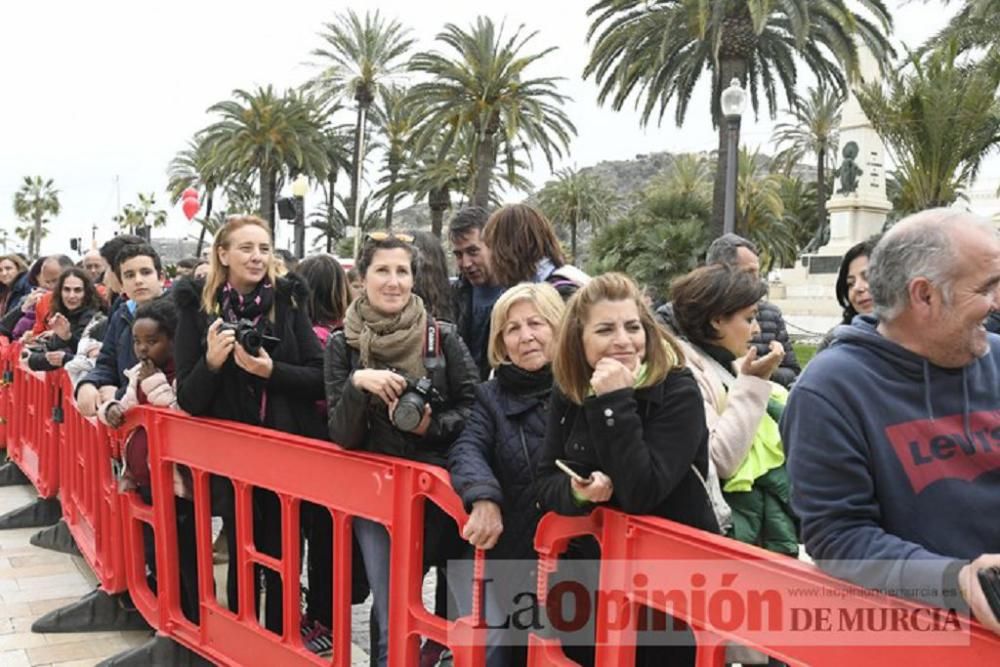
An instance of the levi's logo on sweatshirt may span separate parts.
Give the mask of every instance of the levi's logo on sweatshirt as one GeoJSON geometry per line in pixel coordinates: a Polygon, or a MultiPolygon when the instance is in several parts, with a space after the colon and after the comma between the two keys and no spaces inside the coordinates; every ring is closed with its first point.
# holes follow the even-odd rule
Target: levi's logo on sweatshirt
{"type": "Polygon", "coordinates": [[[911,483],[914,493],[919,493],[930,484],[941,479],[950,478],[972,481],[985,472],[1000,469],[1000,410],[974,412],[969,414],[969,429],[972,439],[968,438],[965,433],[962,413],[933,419],[915,420],[886,427],[885,432],[911,483]]]}

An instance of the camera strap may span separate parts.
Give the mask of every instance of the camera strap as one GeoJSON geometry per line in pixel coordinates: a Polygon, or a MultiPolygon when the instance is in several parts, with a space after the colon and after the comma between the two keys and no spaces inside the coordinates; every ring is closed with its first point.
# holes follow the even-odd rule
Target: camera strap
{"type": "Polygon", "coordinates": [[[429,313],[426,317],[426,325],[423,349],[424,365],[429,373],[440,366],[442,354],[440,340],[440,327],[429,313]]]}

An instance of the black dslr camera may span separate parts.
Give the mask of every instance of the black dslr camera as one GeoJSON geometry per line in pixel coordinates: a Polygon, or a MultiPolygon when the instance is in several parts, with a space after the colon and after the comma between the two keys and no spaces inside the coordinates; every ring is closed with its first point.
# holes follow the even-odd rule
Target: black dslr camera
{"type": "Polygon", "coordinates": [[[407,379],[407,387],[400,396],[395,410],[391,416],[392,423],[397,428],[403,431],[411,431],[417,427],[423,417],[425,408],[428,402],[440,402],[440,395],[434,387],[430,378],[424,377],[416,381],[407,379]]]}
{"type": "Polygon", "coordinates": [[[247,319],[240,319],[237,323],[233,324],[229,323],[224,323],[220,326],[219,331],[234,331],[236,340],[251,356],[258,356],[261,348],[265,342],[272,343],[280,342],[278,339],[264,335],[259,331],[254,323],[247,319]]]}

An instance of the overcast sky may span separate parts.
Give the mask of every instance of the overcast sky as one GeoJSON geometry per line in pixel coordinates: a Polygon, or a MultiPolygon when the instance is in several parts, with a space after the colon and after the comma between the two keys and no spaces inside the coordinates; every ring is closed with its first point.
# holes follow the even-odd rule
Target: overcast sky
{"type": "MultiPolygon", "coordinates": [[[[196,131],[210,123],[207,106],[228,98],[233,89],[273,84],[279,89],[300,84],[314,72],[308,53],[321,44],[317,32],[339,11],[351,5],[358,11],[377,8],[411,27],[420,49],[432,47],[434,36],[448,20],[465,27],[479,14],[487,14],[512,29],[521,23],[538,32],[532,51],[554,45],[560,48],[539,64],[536,74],[566,76],[560,90],[574,98],[567,111],[579,131],[562,166],[584,167],[606,159],[628,159],[639,153],[713,149],[716,137],[706,116],[707,86],[693,98],[685,125],[677,129],[669,112],[662,126],[642,129],[634,111],[615,112],[597,105],[594,82],[580,79],[588,54],[586,0],[383,0],[353,3],[286,0],[280,3],[230,0],[173,0],[168,3],[118,0],[60,1],[34,0],[0,5],[0,127],[4,132],[0,162],[0,227],[14,235],[13,196],[25,174],[54,178],[64,208],[42,250],[68,252],[68,237],[83,236],[88,244],[92,225],[98,225],[98,242],[112,235],[119,191],[121,205],[136,200],[136,193],[153,191],[165,206],[166,165],[196,131]]],[[[896,40],[914,46],[944,22],[941,5],[889,0],[896,11],[896,40]]],[[[755,123],[749,113],[744,122],[743,139],[752,146],[768,142],[773,123],[765,114],[755,123]]],[[[194,233],[178,207],[171,208],[167,236],[194,233]]],[[[540,155],[532,179],[540,186],[550,174],[540,155]]],[[[998,173],[993,160],[985,171],[990,179],[998,173]]],[[[285,246],[289,234],[280,232],[279,245],[285,246]]]]}

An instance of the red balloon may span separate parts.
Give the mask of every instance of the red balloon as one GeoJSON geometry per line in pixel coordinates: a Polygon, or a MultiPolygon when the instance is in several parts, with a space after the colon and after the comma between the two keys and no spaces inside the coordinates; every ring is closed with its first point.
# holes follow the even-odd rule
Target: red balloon
{"type": "Polygon", "coordinates": [[[193,188],[188,188],[183,191],[182,195],[182,199],[186,199],[190,198],[199,199],[199,194],[197,190],[193,188]]]}
{"type": "Polygon", "coordinates": [[[200,204],[197,198],[192,198],[188,197],[183,200],[182,205],[182,209],[189,222],[197,214],[200,208],[200,204]]]}

